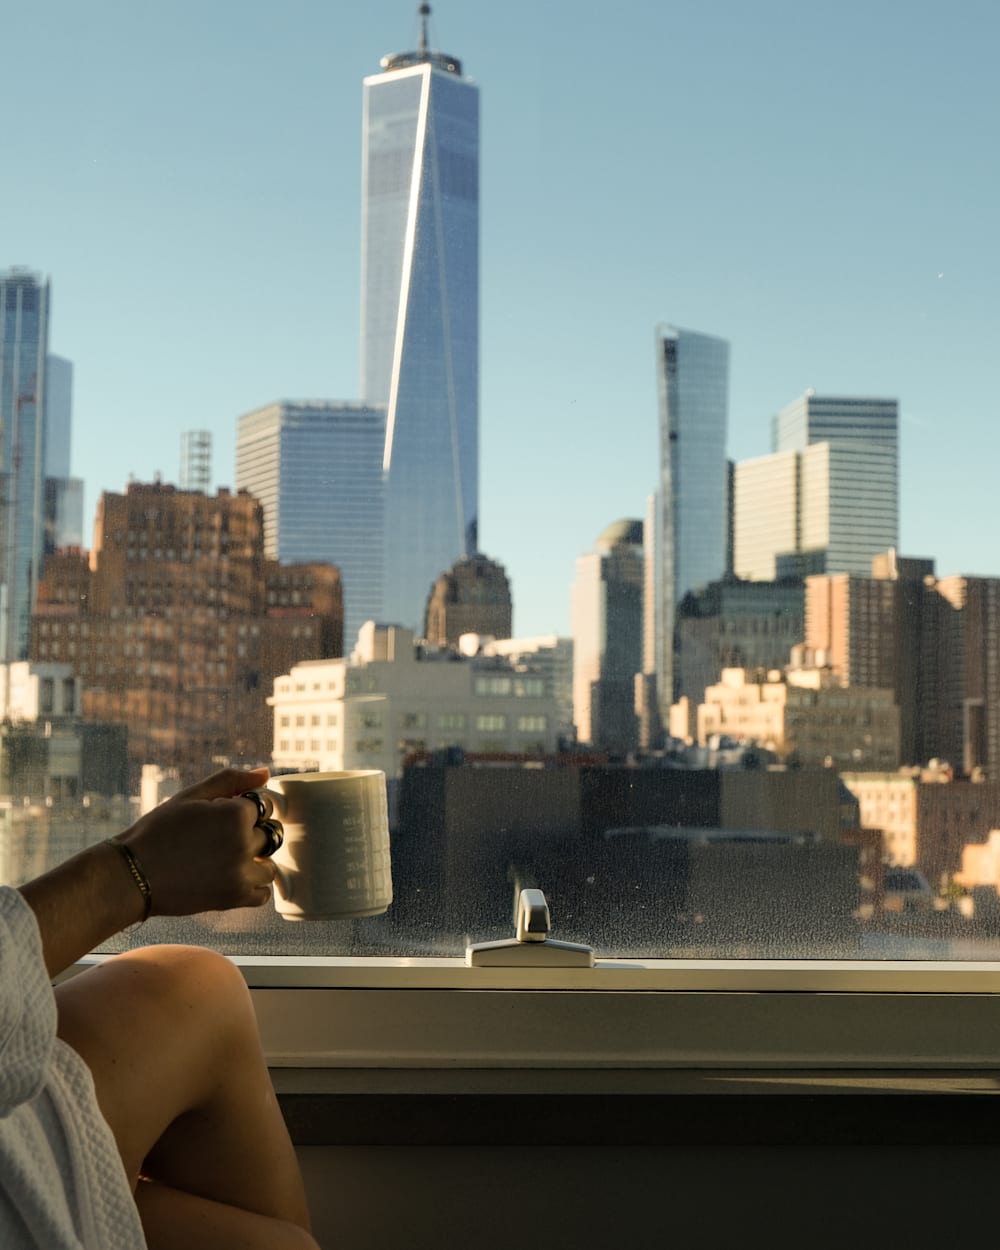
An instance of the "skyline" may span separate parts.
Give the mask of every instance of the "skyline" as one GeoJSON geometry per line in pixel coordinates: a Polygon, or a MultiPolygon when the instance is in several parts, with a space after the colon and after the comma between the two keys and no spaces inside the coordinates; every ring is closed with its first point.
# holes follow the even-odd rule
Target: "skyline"
{"type": "MultiPolygon", "coordinates": [[[[835,19],[771,0],[746,11],[728,2],[705,14],[621,4],[612,20],[598,4],[506,5],[503,24],[491,8],[438,0],[431,19],[431,46],[455,55],[482,92],[481,550],[505,566],[513,590],[515,634],[567,633],[574,562],[614,520],[642,517],[657,476],[655,326],[663,321],[730,342],[729,457],[739,460],[768,452],[771,416],[804,392],[900,399],[902,553],[935,558],[938,573],[1000,574],[989,536],[996,399],[988,372],[996,325],[998,171],[986,160],[999,94],[988,58],[1000,12],[966,0],[939,26],[928,3],[911,5],[902,28],[890,3],[839,5],[835,19]]],[[[380,57],[418,46],[416,4],[394,0],[359,11],[301,2],[290,17],[263,4],[173,5],[169,15],[100,0],[85,12],[53,3],[4,13],[13,46],[45,47],[46,91],[31,90],[38,67],[29,56],[8,67],[10,97],[32,101],[7,141],[17,194],[0,200],[0,268],[23,264],[52,280],[51,351],[74,362],[73,473],[86,479],[85,541],[89,546],[99,492],[123,492],[129,478],[176,480],[183,430],[212,429],[214,484],[233,484],[236,419],[278,399],[353,400],[358,394],[362,78],[378,72],[380,57]]]]}

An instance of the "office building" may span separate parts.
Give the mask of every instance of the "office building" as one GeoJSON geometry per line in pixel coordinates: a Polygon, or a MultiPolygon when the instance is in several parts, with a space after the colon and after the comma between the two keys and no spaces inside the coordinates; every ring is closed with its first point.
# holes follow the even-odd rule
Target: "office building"
{"type": "Polygon", "coordinates": [[[481,654],[502,656],[508,660],[517,673],[538,675],[544,680],[544,693],[553,698],[556,710],[556,728],[560,745],[569,745],[575,738],[573,714],[573,640],[555,635],[484,640],[481,650],[481,654]]]}
{"type": "Polygon", "coordinates": [[[457,645],[463,634],[476,634],[501,639],[510,637],[512,621],[512,600],[509,582],[503,566],[482,554],[478,553],[458,561],[435,581],[427,602],[424,635],[426,641],[434,645],[457,645]]]}
{"type": "Polygon", "coordinates": [[[45,419],[50,293],[48,281],[21,267],[0,272],[0,472],[4,488],[0,500],[0,663],[26,659],[30,616],[35,599],[44,546],[44,493],[45,419]]]}
{"type": "Polygon", "coordinates": [[[362,216],[361,386],[364,403],[387,409],[382,464],[385,480],[385,544],[383,618],[420,632],[429,586],[458,559],[478,549],[479,89],[463,75],[457,59],[428,48],[425,8],[419,49],[382,58],[382,72],[364,80],[362,216]]]}
{"type": "MultiPolygon", "coordinates": [[[[891,467],[891,478],[882,480],[880,484],[887,511],[896,497],[896,467],[898,463],[898,402],[894,399],[862,397],[820,396],[810,389],[778,412],[772,419],[772,450],[776,452],[791,450],[801,451],[812,444],[823,442],[852,446],[871,452],[884,452],[891,467]]],[[[876,460],[872,466],[881,468],[881,462],[876,460]]],[[[895,516],[894,504],[890,509],[895,516]]]]}
{"type": "Polygon", "coordinates": [[[789,574],[844,572],[867,576],[874,556],[898,545],[898,405],[895,399],[822,397],[810,390],[781,410],[772,420],[773,453],[736,464],[734,474],[734,520],[733,567],[737,576],[765,580],[789,574]]]}
{"type": "Polygon", "coordinates": [[[179,485],[181,490],[195,490],[207,493],[211,489],[212,466],[212,436],[210,430],[198,429],[183,432],[181,438],[179,485]]]}
{"type": "Polygon", "coordinates": [[[776,577],[779,554],[801,552],[801,453],[792,451],[761,456],[735,463],[733,476],[733,571],[737,577],[751,581],[772,582],[776,577]]]}
{"type": "Polygon", "coordinates": [[[935,581],[936,607],[928,623],[933,632],[927,639],[923,653],[934,657],[937,666],[936,755],[949,761],[957,770],[969,775],[1000,779],[1000,578],[949,576],[935,581]]]}
{"type": "Polygon", "coordinates": [[[722,339],[668,326],[658,326],[656,335],[659,412],[660,473],[653,511],[653,540],[646,550],[652,569],[653,600],[650,624],[652,638],[644,662],[644,673],[655,676],[658,710],[663,725],[669,721],[669,710],[676,694],[675,659],[675,616],[677,606],[686,593],[719,580],[727,572],[729,472],[726,454],[729,344],[722,339]]]}
{"type": "Polygon", "coordinates": [[[727,578],[685,596],[678,607],[676,629],[678,641],[676,685],[678,695],[700,703],[707,687],[718,682],[725,668],[738,668],[752,671],[784,670],[794,647],[804,641],[804,585],[799,579],[748,581],[727,578]]]}
{"type": "Polygon", "coordinates": [[[340,654],[342,620],[338,571],[328,564],[286,565],[264,558],[262,506],[251,495],[220,490],[216,496],[177,491],[172,485],[131,483],[124,495],[105,493],[98,504],[93,552],[65,549],[48,559],[31,625],[31,658],[40,663],[68,663],[82,682],[83,721],[127,727],[132,790],[145,763],[178,770],[186,784],[227,762],[247,765],[268,758],[271,743],[265,699],[274,677],[297,661],[340,654]]]}
{"type": "Polygon", "coordinates": [[[71,476],[72,407],[73,367],[71,361],[49,353],[46,372],[43,523],[43,549],[46,556],[61,547],[83,546],[83,518],[84,484],[82,479],[71,476]]]}
{"type": "Polygon", "coordinates": [[[892,550],[873,559],[870,577],[844,573],[808,576],[805,585],[805,649],[850,685],[892,688],[900,714],[900,753],[903,764],[921,764],[937,754],[942,744],[936,728],[940,665],[946,658],[935,653],[936,623],[940,613],[940,597],[934,588],[933,560],[900,557],[892,550]]]}
{"type": "Polygon", "coordinates": [[[902,761],[920,766],[935,758],[945,760],[960,774],[1000,777],[1000,648],[996,645],[1000,624],[1000,579],[957,576],[935,578],[932,560],[899,558],[891,551],[873,559],[871,578],[835,574],[806,580],[806,648],[850,685],[875,683],[892,689],[900,710],[902,761]]]}
{"type": "Polygon", "coordinates": [[[571,602],[571,626],[573,638],[573,697],[574,719],[578,741],[600,749],[623,754],[637,749],[639,728],[635,706],[636,675],[641,672],[643,639],[643,596],[644,562],[642,521],[625,519],[608,526],[597,539],[594,550],[578,558],[571,602]]]}
{"type": "Polygon", "coordinates": [[[382,562],[383,486],[381,454],[385,428],[385,410],[358,403],[323,401],[297,402],[281,401],[244,415],[238,421],[236,449],[236,487],[253,495],[262,504],[264,555],[285,564],[320,562],[334,564],[340,570],[344,604],[344,646],[349,653],[365,620],[382,620],[382,562]]]}
{"type": "Polygon", "coordinates": [[[557,747],[556,707],[543,674],[515,666],[505,657],[480,655],[464,657],[449,649],[430,648],[417,644],[412,630],[367,622],[351,658],[297,664],[273,681],[273,696],[267,700],[273,710],[273,764],[276,769],[335,771],[370,768],[382,769],[391,784],[398,781],[409,756],[452,749],[484,755],[550,755],[557,747]]]}

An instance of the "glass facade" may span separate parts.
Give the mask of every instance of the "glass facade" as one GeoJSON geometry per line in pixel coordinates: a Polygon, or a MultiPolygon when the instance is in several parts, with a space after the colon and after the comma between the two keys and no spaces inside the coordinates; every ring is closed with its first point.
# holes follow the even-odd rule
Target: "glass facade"
{"type": "Polygon", "coordinates": [[[362,190],[362,394],[365,402],[387,407],[382,469],[385,479],[385,540],[383,612],[387,620],[420,630],[430,585],[459,558],[476,551],[478,502],[479,132],[478,88],[461,77],[456,63],[434,52],[389,58],[403,67],[365,79],[362,190]]]}
{"type": "Polygon", "coordinates": [[[364,621],[382,619],[382,480],[380,458],[385,426],[385,410],[355,403],[307,403],[278,403],[242,416],[238,424],[236,459],[236,486],[253,494],[263,505],[265,554],[286,564],[320,561],[334,563],[341,571],[344,602],[344,649],[349,655],[364,621]]]}
{"type": "Polygon", "coordinates": [[[690,331],[662,325],[656,329],[660,440],[660,480],[655,502],[653,555],[654,567],[653,655],[660,715],[664,725],[669,721],[669,707],[675,696],[674,659],[674,623],[676,606],[685,594],[718,580],[726,570],[729,489],[726,444],[727,433],[729,344],[724,340],[690,331]]]}
{"type": "MultiPolygon", "coordinates": [[[[898,403],[895,399],[823,397],[808,391],[780,411],[773,420],[774,453],[797,452],[801,457],[800,509],[802,521],[798,551],[825,551],[824,571],[870,575],[872,557],[898,545],[898,403]]],[[[737,526],[741,530],[745,523],[738,511],[737,526]]]]}
{"type": "Polygon", "coordinates": [[[43,550],[44,425],[46,362],[48,339],[49,286],[36,275],[17,268],[0,273],[0,663],[27,658],[30,619],[43,550]]]}

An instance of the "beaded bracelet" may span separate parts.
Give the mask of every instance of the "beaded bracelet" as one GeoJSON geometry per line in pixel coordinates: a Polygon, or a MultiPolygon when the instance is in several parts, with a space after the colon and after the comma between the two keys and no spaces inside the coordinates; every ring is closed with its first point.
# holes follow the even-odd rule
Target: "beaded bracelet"
{"type": "Polygon", "coordinates": [[[107,844],[116,848],[124,859],[130,873],[145,901],[144,921],[149,918],[152,908],[152,891],[150,883],[132,850],[127,845],[112,838],[107,840],[107,844]]]}

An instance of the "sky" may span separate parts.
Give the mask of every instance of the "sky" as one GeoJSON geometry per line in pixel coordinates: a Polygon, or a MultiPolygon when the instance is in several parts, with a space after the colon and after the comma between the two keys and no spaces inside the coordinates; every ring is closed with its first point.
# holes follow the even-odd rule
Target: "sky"
{"type": "MultiPolygon", "coordinates": [[[[945,10],[924,0],[704,0],[700,3],[576,0],[434,0],[430,44],[457,57],[481,90],[481,375],[480,548],[505,566],[513,589],[515,634],[568,633],[575,561],[615,519],[643,516],[658,473],[655,332],[661,322],[719,336],[731,342],[729,455],[736,460],[768,452],[771,414],[803,392],[897,397],[901,412],[901,552],[935,558],[938,573],[1000,574],[995,522],[1000,403],[993,377],[1000,331],[1000,172],[998,156],[1000,6],[993,0],[954,0],[945,10]]],[[[0,268],[25,264],[52,280],[51,349],[75,364],[72,472],[85,480],[85,535],[102,491],[123,491],[129,479],[177,481],[182,432],[211,430],[215,486],[232,486],[238,415],[281,398],[357,399],[362,80],[385,54],[417,47],[419,25],[412,0],[32,0],[0,0],[5,118],[0,173],[0,268]]]]}

